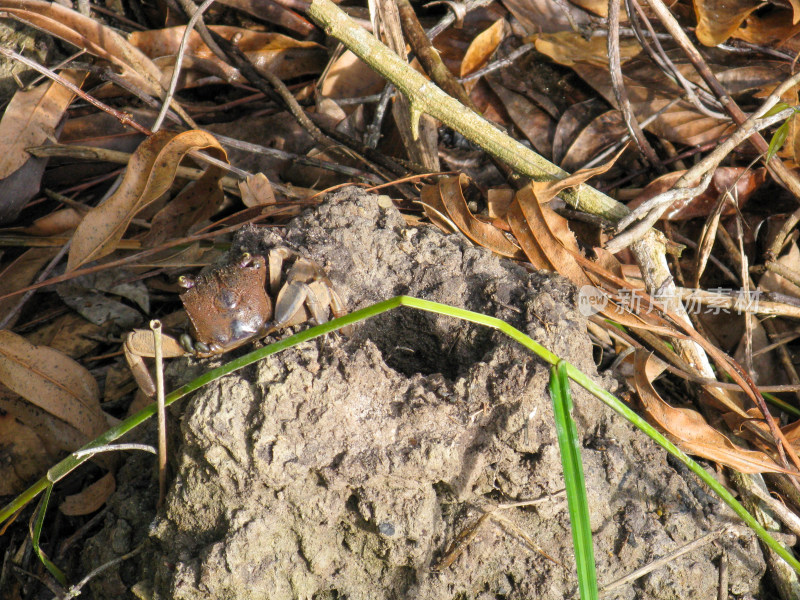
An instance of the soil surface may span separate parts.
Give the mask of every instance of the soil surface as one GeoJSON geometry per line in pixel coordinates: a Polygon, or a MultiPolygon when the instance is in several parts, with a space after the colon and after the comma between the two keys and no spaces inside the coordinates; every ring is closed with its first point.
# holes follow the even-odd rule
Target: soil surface
{"type": "MultiPolygon", "coordinates": [[[[175,473],[164,509],[155,516],[151,459],[137,457],[121,471],[119,489],[110,502],[104,529],[88,542],[82,558],[87,570],[145,543],[144,551],[92,581],[95,598],[119,598],[129,594],[166,599],[453,599],[577,599],[570,529],[550,400],[547,394],[549,366],[499,332],[446,317],[402,308],[357,325],[350,338],[335,333],[280,353],[207,387],[188,402],[175,435],[175,473]]],[[[612,390],[615,382],[597,377],[584,319],[575,309],[575,289],[562,278],[522,268],[431,227],[409,228],[388,199],[349,189],[292,221],[282,237],[272,230],[243,230],[233,250],[260,253],[283,244],[321,263],[352,310],[402,293],[494,315],[517,327],[612,390]]],[[[608,584],[706,534],[738,522],[731,512],[655,445],[583,390],[573,386],[576,419],[581,435],[600,585],[608,584]]],[[[604,598],[717,599],[719,560],[727,554],[729,591],[734,597],[759,596],[765,565],[756,540],[745,528],[736,530],[606,594],[604,598]]],[[[172,371],[184,380],[210,361],[184,361],[172,371]]]]}

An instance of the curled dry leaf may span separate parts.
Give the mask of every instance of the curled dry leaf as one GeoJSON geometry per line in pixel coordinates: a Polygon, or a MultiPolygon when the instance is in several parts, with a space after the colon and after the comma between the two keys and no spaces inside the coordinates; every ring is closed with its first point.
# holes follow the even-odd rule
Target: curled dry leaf
{"type": "MultiPolygon", "coordinates": [[[[73,270],[90,261],[106,256],[115,250],[131,220],[138,212],[158,199],[170,189],[178,166],[185,155],[192,150],[204,150],[222,160],[226,160],[225,151],[211,134],[198,130],[191,130],[177,134],[161,130],[143,142],[132,156],[120,187],[106,202],[88,212],[74,234],[68,261],[68,269],[73,270]]],[[[221,195],[221,179],[225,172],[220,167],[210,166],[194,185],[199,190],[215,189],[221,195]]]]}
{"type": "Polygon", "coordinates": [[[108,423],[99,403],[99,389],[93,377],[84,367],[62,353],[44,346],[35,346],[23,338],[7,330],[0,330],[0,382],[28,401],[75,428],[90,440],[107,430],[108,423]]]}
{"type": "MultiPolygon", "coordinates": [[[[751,169],[744,167],[721,167],[716,169],[709,186],[702,194],[693,198],[673,204],[664,214],[661,218],[672,221],[685,220],[700,217],[707,217],[714,208],[720,195],[730,189],[735,191],[734,197],[738,199],[738,207],[741,208],[766,179],[766,168],[751,169]]],[[[632,210],[653,197],[670,189],[686,171],[676,171],[657,178],[644,188],[627,206],[632,210]]],[[[728,199],[721,215],[726,216],[736,214],[736,209],[728,199]]]]}
{"type": "Polygon", "coordinates": [[[664,365],[649,353],[638,350],[635,354],[634,376],[629,382],[638,393],[649,419],[669,435],[685,452],[711,460],[732,468],[743,473],[759,473],[770,472],[793,473],[779,466],[770,456],[763,452],[744,449],[734,444],[724,435],[709,425],[703,417],[696,411],[684,408],[674,408],[663,400],[653,387],[652,382],[664,370],[664,365]]]}
{"type": "Polygon", "coordinates": [[[477,244],[503,256],[514,258],[519,260],[525,258],[521,249],[508,239],[503,231],[491,224],[482,221],[472,214],[463,195],[462,186],[469,184],[469,179],[466,175],[462,174],[458,176],[442,178],[438,184],[423,187],[421,197],[426,214],[434,223],[441,223],[441,215],[445,216],[471,240],[477,244]]]}

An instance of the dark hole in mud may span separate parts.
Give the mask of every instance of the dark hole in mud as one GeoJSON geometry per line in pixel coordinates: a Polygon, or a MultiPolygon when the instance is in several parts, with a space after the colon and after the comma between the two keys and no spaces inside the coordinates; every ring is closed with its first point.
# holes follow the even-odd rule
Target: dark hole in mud
{"type": "Polygon", "coordinates": [[[481,361],[488,351],[497,344],[491,329],[444,317],[440,317],[408,309],[401,309],[366,326],[364,335],[369,337],[381,350],[386,364],[394,370],[407,376],[417,374],[428,375],[439,373],[451,381],[466,373],[472,365],[481,361]]]}

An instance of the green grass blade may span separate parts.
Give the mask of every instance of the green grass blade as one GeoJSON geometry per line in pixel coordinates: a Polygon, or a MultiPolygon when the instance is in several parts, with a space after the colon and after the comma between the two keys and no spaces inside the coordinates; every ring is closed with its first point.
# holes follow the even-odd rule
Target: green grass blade
{"type": "MultiPolygon", "coordinates": [[[[167,406],[214,380],[285,349],[402,306],[449,316],[497,329],[524,346],[552,366],[557,364],[560,358],[520,331],[497,318],[434,302],[406,296],[397,296],[309,329],[252,352],[206,373],[166,396],[165,402],[167,406]]],[[[642,431],[690,469],[720,497],[756,534],[768,546],[800,574],[800,562],[771,536],[723,485],[612,394],[595,384],[591,378],[569,363],[565,362],[566,372],[570,379],[588,391],[642,431]]],[[[0,525],[49,486],[76,468],[91,457],[70,455],[50,469],[46,477],[42,478],[0,510],[0,525]]],[[[157,409],[155,402],[82,447],[81,450],[108,445],[153,415],[157,409]]]]}
{"type": "Polygon", "coordinates": [[[570,381],[567,374],[567,364],[562,360],[552,367],[549,389],[554,411],[556,427],[568,503],[580,596],[582,600],[597,600],[599,596],[590,523],[588,502],[580,450],[580,442],[575,424],[571,414],[573,406],[570,390],[570,381]]]}
{"type": "Polygon", "coordinates": [[[32,542],[33,548],[40,560],[48,570],[62,586],[68,587],[68,583],[65,575],[46,555],[40,548],[40,538],[46,512],[53,487],[52,484],[46,487],[45,493],[39,505],[34,522],[34,526],[32,534],[32,542]]]}

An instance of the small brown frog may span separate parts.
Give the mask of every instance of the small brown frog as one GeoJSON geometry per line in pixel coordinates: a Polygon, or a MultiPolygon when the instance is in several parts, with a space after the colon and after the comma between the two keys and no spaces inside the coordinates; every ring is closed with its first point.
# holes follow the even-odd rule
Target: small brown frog
{"type": "MultiPolygon", "coordinates": [[[[179,345],[172,337],[164,336],[164,358],[189,353],[202,358],[220,354],[283,328],[312,319],[318,323],[327,321],[329,312],[334,318],[345,314],[344,304],[321,267],[315,263],[286,248],[278,248],[270,251],[267,259],[245,253],[235,262],[195,278],[182,275],[177,282],[187,290],[180,297],[188,315],[191,326],[190,334],[181,336],[179,345]],[[290,265],[285,277],[282,276],[286,265],[290,265]],[[269,277],[269,292],[265,289],[269,277]]],[[[154,396],[155,388],[149,372],[144,364],[143,357],[153,357],[152,331],[135,330],[126,337],[125,356],[140,387],[149,396],[154,396]]]]}

